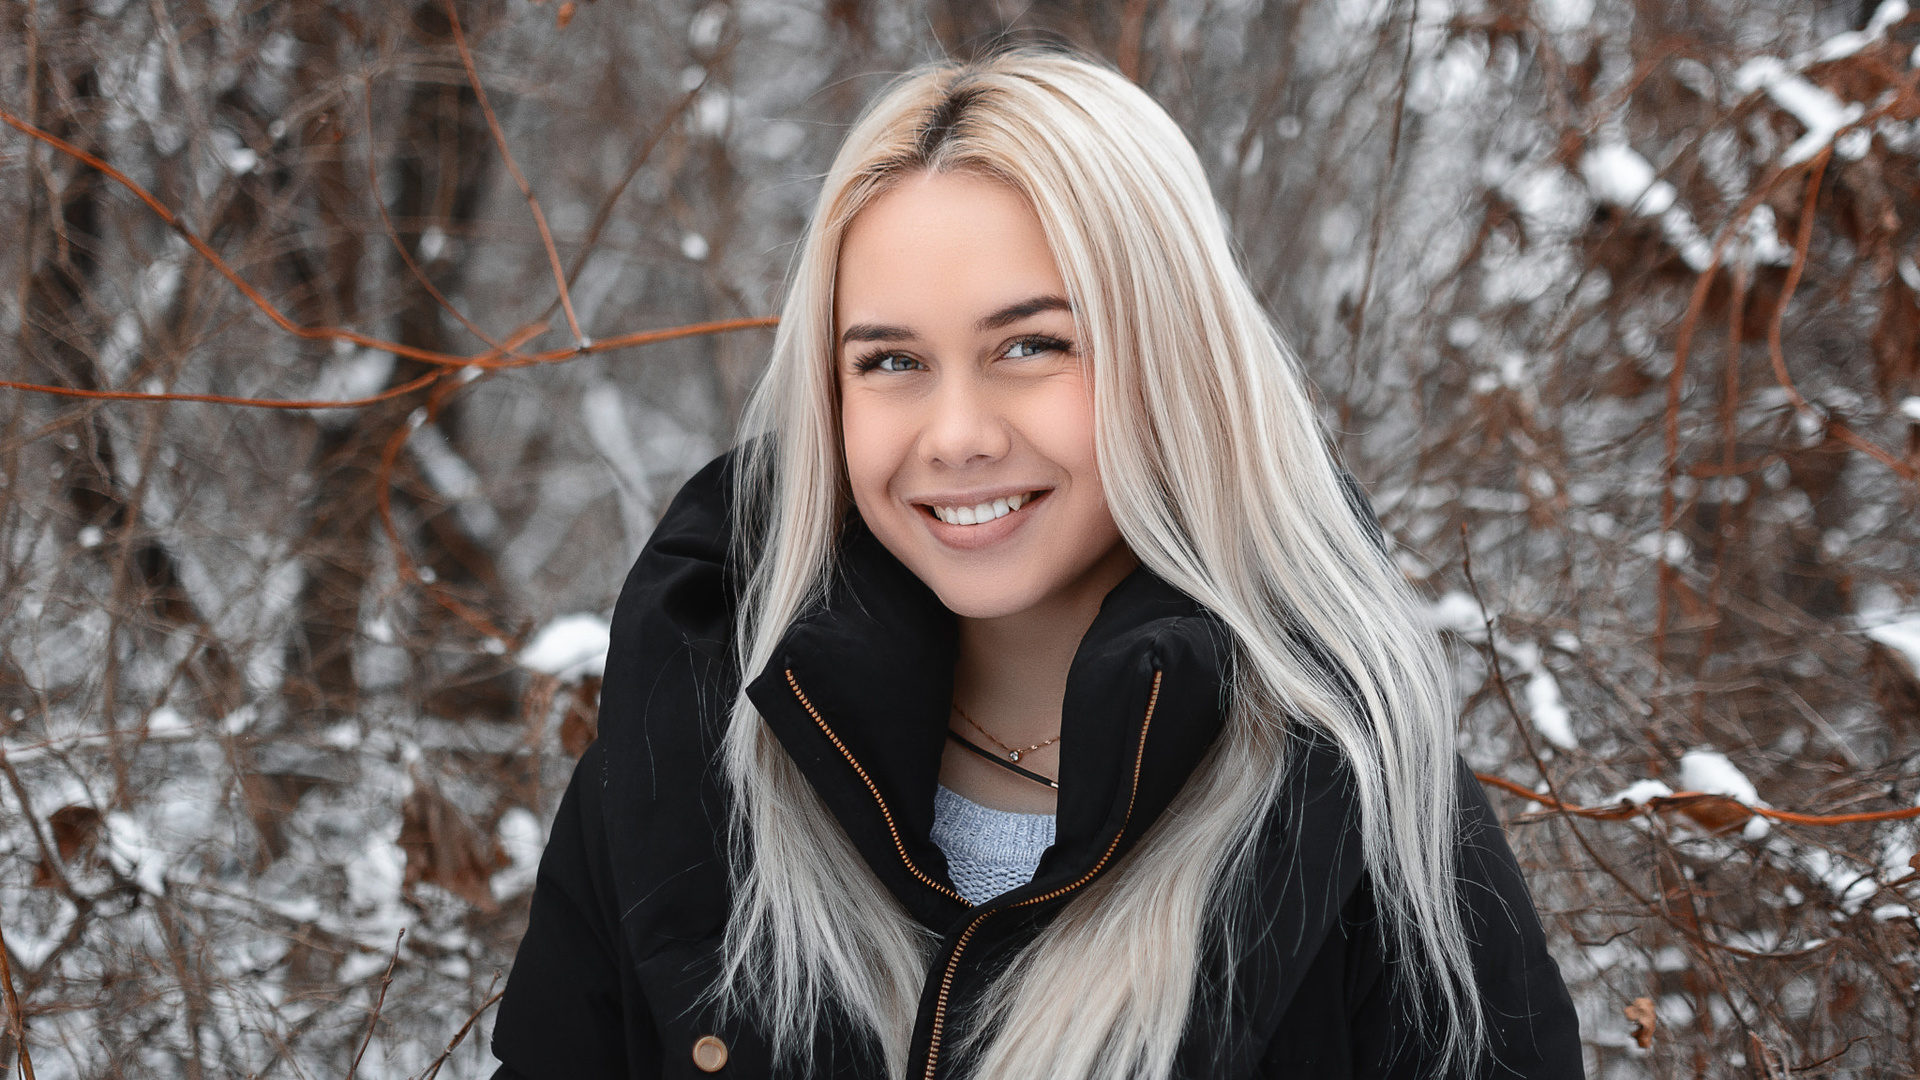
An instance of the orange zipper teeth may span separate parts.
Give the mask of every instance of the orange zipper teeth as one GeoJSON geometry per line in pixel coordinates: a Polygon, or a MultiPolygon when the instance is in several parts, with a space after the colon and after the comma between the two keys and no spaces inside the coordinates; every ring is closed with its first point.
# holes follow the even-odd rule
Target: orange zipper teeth
{"type": "Polygon", "coordinates": [[[934,1017],[930,1035],[925,1080],[933,1080],[943,1036],[944,1021],[952,983],[961,953],[973,934],[991,913],[991,909],[979,914],[960,935],[943,975],[937,997],[934,1017]]]}
{"type": "Polygon", "coordinates": [[[841,754],[867,787],[884,819],[897,852],[904,865],[913,876],[931,888],[969,907],[974,906],[954,890],[940,883],[922,871],[908,855],[889,807],[868,774],[821,716],[801,689],[791,669],[786,669],[785,676],[799,703],[841,754]]]}
{"type": "MultiPolygon", "coordinates": [[[[1012,907],[1028,906],[1057,898],[1082,886],[1093,879],[1111,859],[1129,823],[1136,800],[1144,756],[1145,741],[1157,704],[1163,672],[1156,670],[1139,738],[1128,805],[1121,827],[1098,862],[1083,876],[1070,884],[1041,895],[1016,903],[1012,907]]],[[[942,977],[931,1028],[924,1080],[934,1080],[951,986],[961,954],[973,934],[996,909],[981,911],[957,939],[942,977]]]]}

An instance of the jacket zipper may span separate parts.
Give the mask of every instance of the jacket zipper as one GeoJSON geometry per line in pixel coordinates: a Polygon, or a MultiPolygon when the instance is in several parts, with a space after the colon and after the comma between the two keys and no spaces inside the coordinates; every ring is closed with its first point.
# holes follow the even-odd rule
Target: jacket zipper
{"type": "MultiPolygon", "coordinates": [[[[1136,800],[1144,755],[1145,739],[1153,717],[1161,687],[1162,671],[1156,670],[1140,732],[1128,804],[1122,825],[1101,857],[1090,870],[1072,883],[1009,906],[1022,907],[1046,902],[1078,889],[1096,877],[1112,857],[1126,830],[1136,800]]],[[[944,970],[936,999],[923,1080],[934,1080],[951,988],[961,955],[970,939],[987,918],[997,910],[991,908],[982,911],[972,920],[958,938],[944,970]]]]}
{"type": "MultiPolygon", "coordinates": [[[[841,754],[863,782],[875,801],[888,829],[897,853],[908,871],[917,879],[937,891],[969,907],[974,906],[954,890],[933,879],[918,867],[907,853],[890,809],[869,775],[822,717],[801,689],[792,670],[787,668],[784,675],[801,706],[841,754]]],[[[1136,765],[1136,785],[1138,772],[1136,765]]]]}

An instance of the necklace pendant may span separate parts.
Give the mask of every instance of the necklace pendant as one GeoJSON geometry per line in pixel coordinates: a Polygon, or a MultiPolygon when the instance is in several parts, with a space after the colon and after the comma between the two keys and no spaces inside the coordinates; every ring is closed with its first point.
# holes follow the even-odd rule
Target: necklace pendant
{"type": "Polygon", "coordinates": [[[1020,760],[1021,755],[1021,751],[1017,750],[1008,751],[1008,757],[1010,761],[1017,762],[1020,760]]]}

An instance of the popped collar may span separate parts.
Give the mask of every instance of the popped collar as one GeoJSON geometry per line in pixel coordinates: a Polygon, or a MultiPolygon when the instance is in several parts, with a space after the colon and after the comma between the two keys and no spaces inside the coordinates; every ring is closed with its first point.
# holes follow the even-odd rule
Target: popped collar
{"type": "MultiPolygon", "coordinates": [[[[882,884],[939,942],[921,997],[907,1077],[969,1076],[954,1048],[969,1005],[1009,959],[1089,883],[1116,872],[1205,756],[1222,726],[1229,645],[1217,618],[1143,567],[1111,591],[1075,656],[1067,685],[1055,840],[1029,883],[977,907],[960,897],[930,831],[956,642],[953,615],[852,516],[842,540],[840,561],[825,600],[794,622],[746,693],[882,884]]],[[[693,477],[675,500],[629,575],[615,614],[596,743],[583,757],[556,819],[493,1038],[503,1077],[643,1077],[718,1074],[745,1077],[773,1075],[766,1036],[750,1017],[720,1015],[710,997],[730,900],[726,853],[727,808],[716,756],[736,681],[730,643],[737,580],[728,562],[730,454],[693,477]]],[[[1183,1077],[1408,1077],[1425,1075],[1425,1045],[1406,1020],[1409,988],[1395,975],[1365,873],[1349,776],[1337,751],[1296,724],[1282,801],[1261,831],[1233,957],[1211,940],[1177,1067],[1183,1077]],[[1231,997],[1213,993],[1232,963],[1231,997]]],[[[1487,1076],[1580,1077],[1577,1022],[1514,860],[1484,795],[1461,764],[1460,889],[1493,1038],[1487,1076]]],[[[810,1076],[880,1077],[873,1052],[839,1017],[822,1017],[810,1076]]]]}

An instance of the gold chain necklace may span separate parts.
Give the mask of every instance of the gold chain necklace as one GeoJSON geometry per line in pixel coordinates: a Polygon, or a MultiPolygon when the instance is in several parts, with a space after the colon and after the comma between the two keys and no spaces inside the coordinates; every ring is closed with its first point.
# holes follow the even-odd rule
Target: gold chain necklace
{"type": "Polygon", "coordinates": [[[1018,763],[1021,759],[1022,755],[1036,751],[1059,741],[1061,736],[1057,734],[1045,740],[1023,748],[1011,747],[1000,740],[974,720],[958,703],[954,701],[953,709],[962,719],[987,738],[1004,753],[1009,761],[1018,763]]]}

